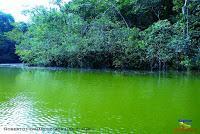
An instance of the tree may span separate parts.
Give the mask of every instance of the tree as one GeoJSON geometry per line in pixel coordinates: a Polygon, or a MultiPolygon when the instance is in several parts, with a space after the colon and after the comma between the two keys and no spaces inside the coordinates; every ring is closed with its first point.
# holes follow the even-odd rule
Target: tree
{"type": "Polygon", "coordinates": [[[188,50],[188,54],[185,53],[185,40],[183,32],[184,26],[184,20],[181,10],[183,2],[175,0],[146,0],[142,1],[138,0],[126,0],[122,1],[114,0],[87,0],[74,0],[65,4],[59,0],[53,2],[59,7],[48,9],[43,7],[39,7],[26,12],[30,14],[32,22],[27,26],[23,24],[16,26],[14,30],[8,34],[17,42],[16,52],[24,62],[33,65],[56,66],[91,68],[136,69],[165,70],[169,68],[182,69],[194,69],[199,68],[199,22],[199,5],[194,3],[189,6],[191,12],[190,19],[190,25],[188,29],[191,43],[188,50]]]}
{"type": "Polygon", "coordinates": [[[13,28],[12,23],[14,22],[14,18],[9,14],[4,13],[0,11],[0,33],[11,31],[13,28]]]}
{"type": "Polygon", "coordinates": [[[19,62],[18,58],[19,57],[15,55],[15,43],[7,38],[6,33],[7,32],[11,31],[14,27],[13,27],[12,23],[14,23],[14,18],[9,14],[5,14],[7,13],[0,12],[0,63],[17,62],[19,62]]]}

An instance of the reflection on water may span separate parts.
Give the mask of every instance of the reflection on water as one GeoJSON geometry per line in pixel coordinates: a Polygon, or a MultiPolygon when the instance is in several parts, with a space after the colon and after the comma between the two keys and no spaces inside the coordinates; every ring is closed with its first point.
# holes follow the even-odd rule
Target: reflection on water
{"type": "MultiPolygon", "coordinates": [[[[176,74],[172,73],[166,74],[135,74],[129,75],[111,72],[89,71],[55,71],[35,69],[18,69],[0,68],[0,133],[6,133],[3,129],[5,127],[16,127],[35,128],[39,127],[50,128],[71,128],[71,132],[84,132],[81,129],[85,128],[92,129],[87,131],[87,133],[128,133],[151,134],[172,133],[173,131],[178,125],[177,121],[180,119],[188,119],[193,120],[193,127],[199,128],[200,124],[200,118],[199,113],[200,99],[199,95],[200,91],[200,78],[198,74],[176,74]]],[[[68,132],[51,131],[41,132],[44,133],[66,133],[68,132]]]]}

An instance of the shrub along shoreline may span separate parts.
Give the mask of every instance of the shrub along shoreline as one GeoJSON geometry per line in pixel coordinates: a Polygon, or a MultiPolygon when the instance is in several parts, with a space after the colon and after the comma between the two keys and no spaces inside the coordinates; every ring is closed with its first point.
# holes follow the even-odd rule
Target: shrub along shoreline
{"type": "Polygon", "coordinates": [[[65,4],[60,1],[54,1],[54,4],[59,7],[48,9],[43,7],[39,7],[25,12],[31,16],[31,24],[18,23],[12,31],[7,34],[8,37],[16,42],[16,52],[20,57],[23,62],[29,65],[44,66],[56,66],[74,68],[86,68],[101,69],[108,68],[108,69],[135,70],[200,70],[200,48],[199,44],[200,36],[200,19],[198,16],[200,13],[200,6],[199,2],[188,3],[187,7],[190,11],[189,20],[190,18],[187,37],[185,31],[187,22],[186,17],[181,13],[184,2],[176,0],[166,2],[161,0],[145,0],[141,1],[137,0],[117,1],[113,0],[105,1],[91,0],[87,1],[81,0],[74,0],[65,4]]]}

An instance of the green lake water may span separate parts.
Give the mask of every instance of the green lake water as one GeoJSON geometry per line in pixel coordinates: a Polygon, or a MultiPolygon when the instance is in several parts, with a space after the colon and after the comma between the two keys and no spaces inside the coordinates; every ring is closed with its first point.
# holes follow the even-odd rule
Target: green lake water
{"type": "Polygon", "coordinates": [[[196,133],[200,133],[200,75],[197,73],[142,73],[118,73],[110,71],[92,71],[70,70],[27,69],[7,68],[0,68],[0,134],[12,132],[4,129],[7,128],[57,128],[64,128],[68,130],[56,131],[52,130],[44,131],[16,131],[13,133],[64,133],[79,133],[126,134],[130,133],[137,134],[173,134],[179,126],[178,120],[183,119],[188,120],[192,120],[192,128],[194,128],[196,133]]]}

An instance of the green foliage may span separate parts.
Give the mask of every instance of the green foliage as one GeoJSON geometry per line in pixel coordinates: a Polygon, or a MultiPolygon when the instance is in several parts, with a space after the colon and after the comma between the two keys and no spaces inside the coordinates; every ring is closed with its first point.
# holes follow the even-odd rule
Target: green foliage
{"type": "Polygon", "coordinates": [[[6,43],[7,41],[7,39],[5,35],[4,34],[4,33],[9,31],[13,29],[13,27],[11,23],[15,22],[14,21],[13,17],[9,14],[4,13],[0,11],[0,45],[2,45],[6,43]]]}
{"type": "Polygon", "coordinates": [[[62,1],[56,0],[54,3],[59,6],[59,9],[46,9],[42,6],[26,12],[31,16],[32,21],[30,25],[20,24],[16,25],[14,30],[8,33],[7,35],[18,43],[16,48],[16,52],[24,62],[33,65],[56,66],[91,68],[103,68],[126,69],[149,69],[153,70],[157,69],[161,70],[165,70],[169,68],[180,69],[198,69],[200,61],[199,55],[200,51],[199,44],[199,4],[195,3],[191,4],[190,8],[191,12],[190,33],[190,39],[191,43],[188,50],[185,49],[188,48],[183,32],[185,25],[181,10],[183,2],[167,0],[142,0],[144,1],[136,0],[104,0],[106,1],[98,0],[75,0],[63,5],[62,1]]]}
{"type": "Polygon", "coordinates": [[[153,67],[159,67],[160,70],[161,68],[162,63],[165,67],[165,63],[166,63],[171,60],[172,56],[173,55],[172,50],[169,44],[170,40],[171,40],[172,30],[170,22],[166,20],[162,20],[154,24],[150,27],[147,29],[143,31],[142,35],[144,36],[146,51],[147,57],[145,58],[149,61],[151,69],[153,69],[153,67]]]}
{"type": "Polygon", "coordinates": [[[6,63],[13,62],[11,63],[18,62],[19,62],[18,58],[19,57],[15,55],[15,43],[9,39],[6,35],[7,35],[6,33],[12,30],[15,27],[12,25],[14,22],[14,18],[9,14],[4,13],[0,11],[0,63],[6,63]]]}

